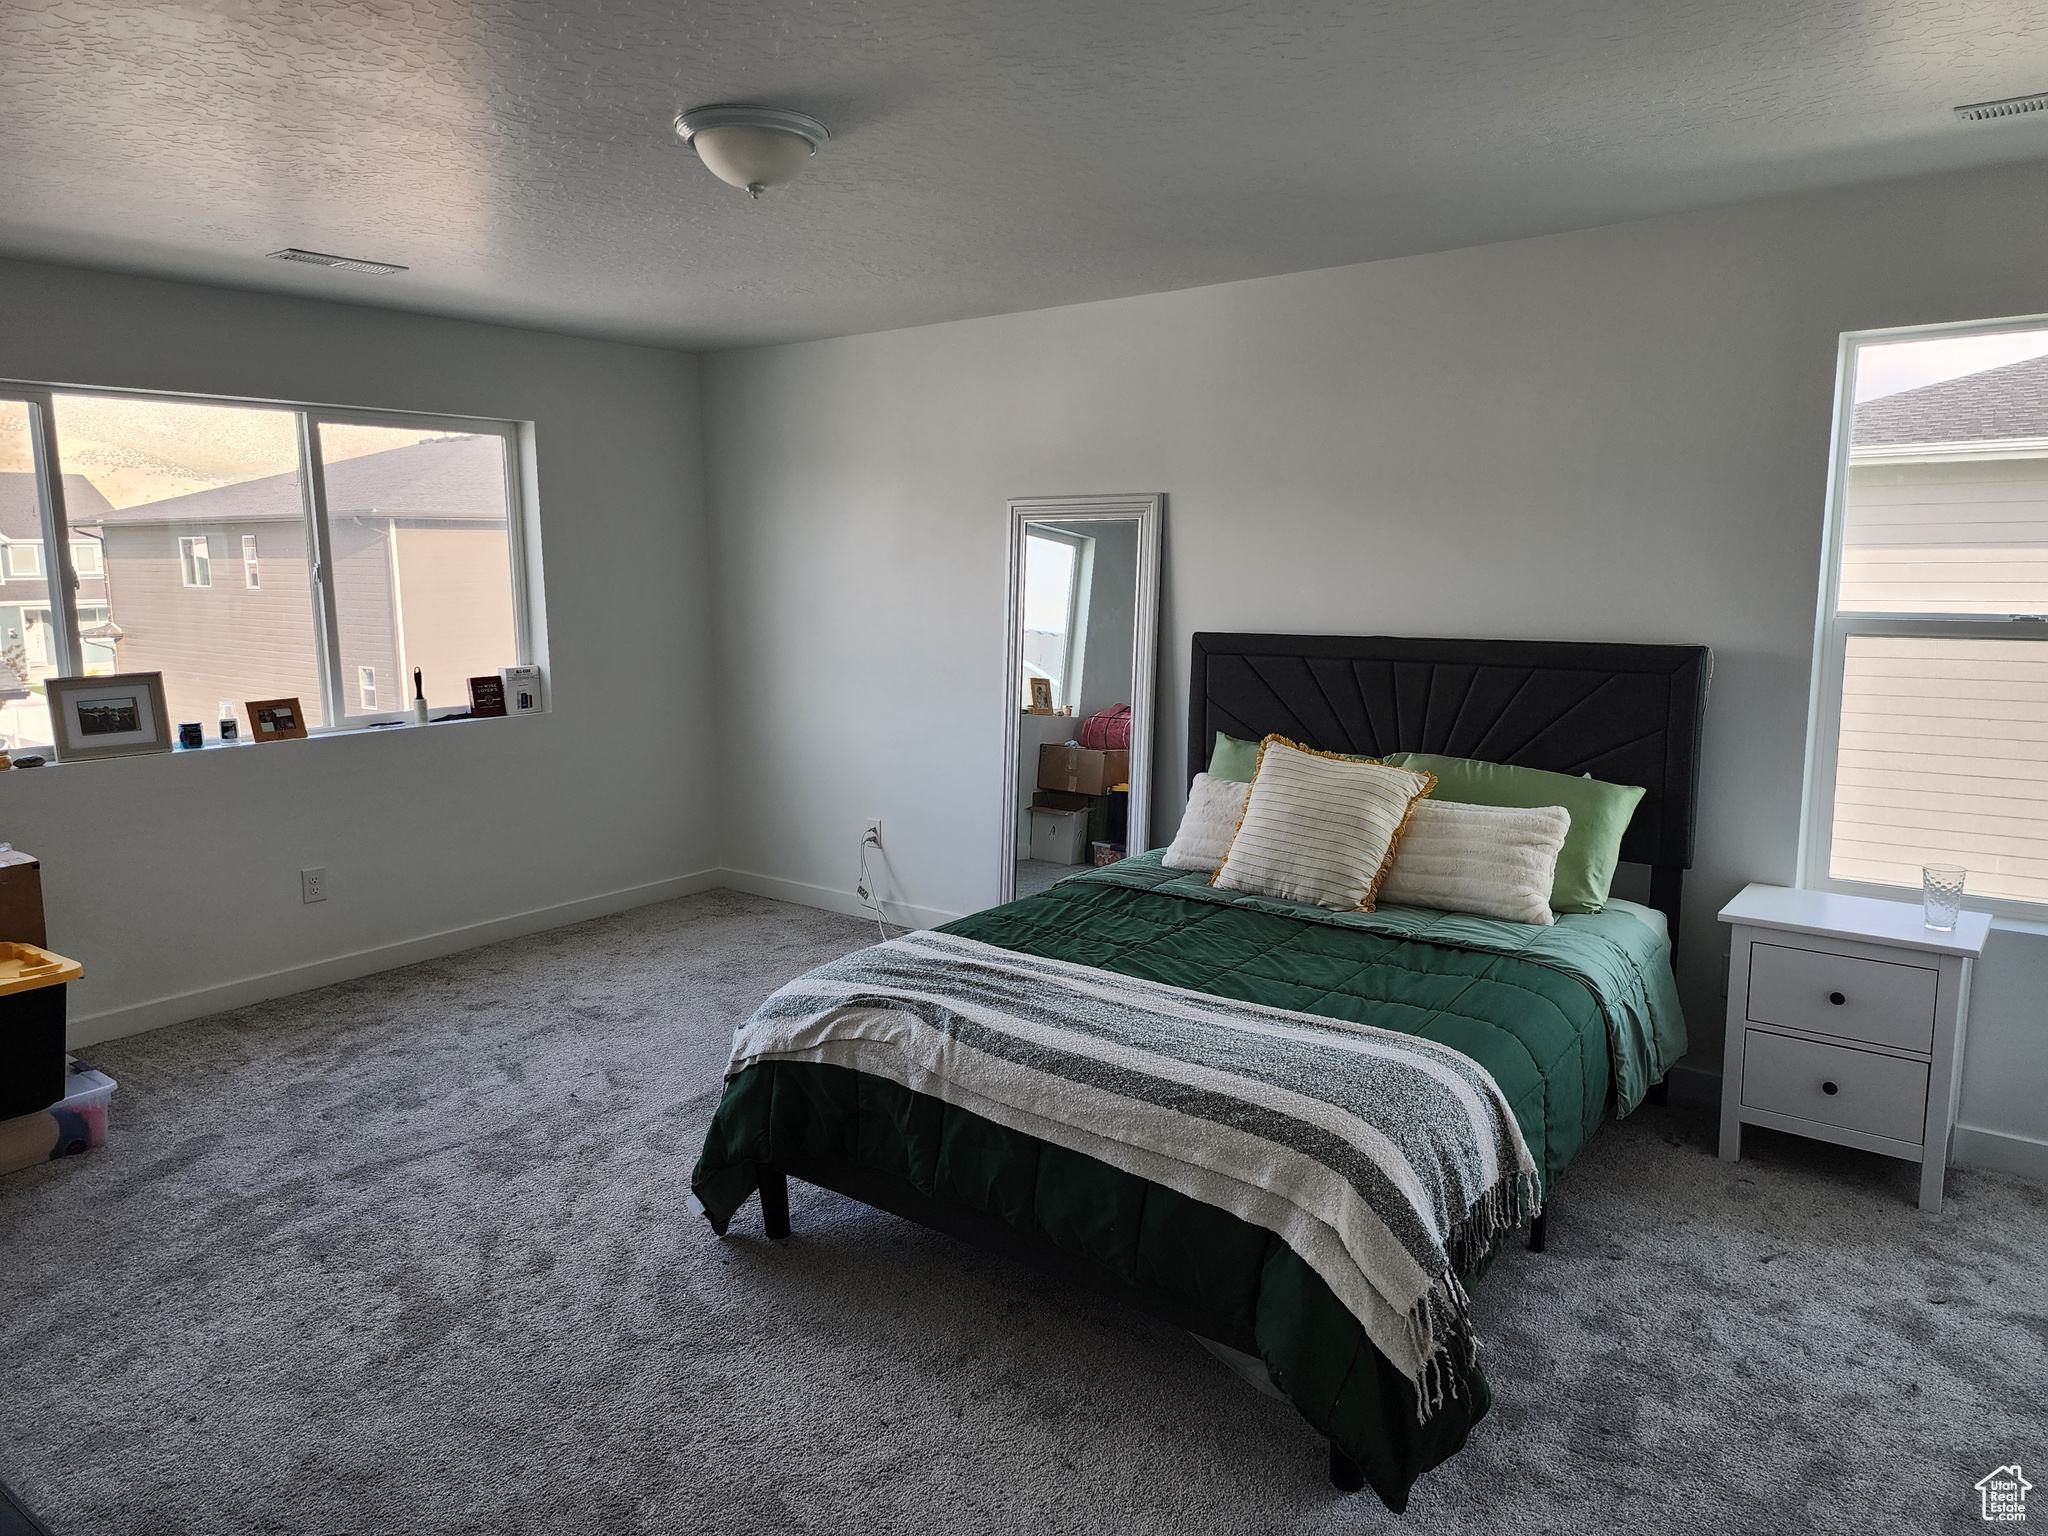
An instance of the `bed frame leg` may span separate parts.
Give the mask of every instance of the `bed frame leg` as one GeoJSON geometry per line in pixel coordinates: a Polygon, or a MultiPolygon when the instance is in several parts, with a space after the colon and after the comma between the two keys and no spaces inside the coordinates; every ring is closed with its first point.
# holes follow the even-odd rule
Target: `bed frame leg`
{"type": "Polygon", "coordinates": [[[787,1176],[780,1170],[763,1167],[759,1171],[759,1192],[765,1235],[772,1240],[787,1239],[791,1233],[789,1213],[787,1176]]]}
{"type": "Polygon", "coordinates": [[[1547,1239],[1547,1211],[1537,1215],[1531,1222],[1527,1247],[1530,1251],[1540,1253],[1546,1251],[1547,1239]]]}
{"type": "Polygon", "coordinates": [[[1344,1493],[1356,1493],[1366,1485],[1363,1470],[1349,1455],[1332,1442],[1330,1446],[1329,1478],[1333,1486],[1344,1493]]]}
{"type": "Polygon", "coordinates": [[[1667,1077],[1650,1086],[1645,1095],[1645,1102],[1654,1105],[1664,1105],[1668,1103],[1669,1097],[1669,1085],[1667,1077]]]}

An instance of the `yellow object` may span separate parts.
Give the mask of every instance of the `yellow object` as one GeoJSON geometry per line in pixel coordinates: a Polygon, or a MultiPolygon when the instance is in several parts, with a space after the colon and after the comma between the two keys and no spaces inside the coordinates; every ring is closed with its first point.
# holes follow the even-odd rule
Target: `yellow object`
{"type": "Polygon", "coordinates": [[[15,942],[0,942],[0,996],[78,980],[83,974],[82,964],[33,945],[15,942]]]}

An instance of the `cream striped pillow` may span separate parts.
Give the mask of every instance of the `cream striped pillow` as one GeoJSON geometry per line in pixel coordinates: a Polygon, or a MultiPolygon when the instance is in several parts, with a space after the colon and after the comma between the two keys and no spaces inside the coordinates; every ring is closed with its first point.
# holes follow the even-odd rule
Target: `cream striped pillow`
{"type": "Polygon", "coordinates": [[[1553,924],[1550,899],[1557,860],[1570,827],[1571,815],[1565,807],[1527,809],[1427,800],[1416,803],[1411,821],[1377,895],[1390,904],[1478,914],[1536,926],[1553,924]]]}
{"type": "Polygon", "coordinates": [[[1214,887],[1270,895],[1340,910],[1371,910],[1377,889],[1414,804],[1435,785],[1434,775],[1313,751],[1274,734],[1264,739],[1245,811],[1224,860],[1211,882],[1214,887]]]}

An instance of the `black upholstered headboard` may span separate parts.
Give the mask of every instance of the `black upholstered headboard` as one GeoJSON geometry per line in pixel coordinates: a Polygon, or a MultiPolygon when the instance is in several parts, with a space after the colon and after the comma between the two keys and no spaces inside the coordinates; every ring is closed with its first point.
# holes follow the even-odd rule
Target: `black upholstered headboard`
{"type": "Polygon", "coordinates": [[[1320,750],[1374,755],[1413,750],[1485,760],[1644,786],[1646,793],[1622,842],[1621,859],[1652,866],[1651,903],[1664,911],[1676,937],[1682,874],[1693,862],[1701,729],[1711,669],[1711,652],[1699,646],[1335,636],[1198,633],[1193,637],[1189,713],[1188,779],[1205,767],[1217,731],[1253,741],[1275,732],[1320,750]]]}

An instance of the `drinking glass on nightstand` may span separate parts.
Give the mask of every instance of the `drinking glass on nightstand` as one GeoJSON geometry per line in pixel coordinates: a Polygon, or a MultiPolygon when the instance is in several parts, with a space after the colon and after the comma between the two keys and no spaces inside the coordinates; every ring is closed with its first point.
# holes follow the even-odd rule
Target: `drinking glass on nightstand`
{"type": "Polygon", "coordinates": [[[1954,929],[1959,915],[1967,872],[1963,867],[1949,864],[1928,864],[1923,866],[1923,905],[1925,925],[1928,929],[1947,932],[1954,929]]]}

